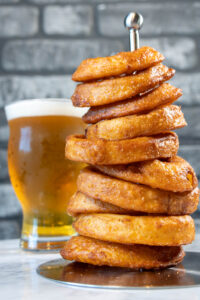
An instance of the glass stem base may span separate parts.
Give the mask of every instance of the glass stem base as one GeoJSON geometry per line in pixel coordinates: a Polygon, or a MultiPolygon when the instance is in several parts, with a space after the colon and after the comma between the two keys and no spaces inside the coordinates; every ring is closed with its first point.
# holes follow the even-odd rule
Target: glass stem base
{"type": "Polygon", "coordinates": [[[27,237],[22,235],[22,236],[20,240],[20,247],[24,250],[31,251],[48,252],[50,251],[55,252],[59,252],[60,250],[64,245],[66,241],[70,239],[70,236],[59,236],[52,238],[54,237],[39,237],[29,236],[27,237]]]}
{"type": "Polygon", "coordinates": [[[30,215],[25,215],[23,221],[21,238],[20,243],[20,247],[25,250],[36,251],[59,251],[63,247],[65,242],[71,238],[75,233],[71,223],[71,219],[64,220],[58,224],[55,218],[51,218],[51,220],[48,216],[38,217],[30,217],[30,215]]]}

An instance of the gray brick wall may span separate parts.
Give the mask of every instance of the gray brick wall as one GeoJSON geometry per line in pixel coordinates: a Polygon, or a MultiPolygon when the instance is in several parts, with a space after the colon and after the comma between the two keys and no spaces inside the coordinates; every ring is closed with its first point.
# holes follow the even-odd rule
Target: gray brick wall
{"type": "MultiPolygon", "coordinates": [[[[109,55],[122,50],[128,50],[129,45],[128,34],[123,26],[123,18],[131,10],[136,10],[142,13],[144,17],[144,25],[141,31],[141,44],[152,46],[161,51],[166,57],[166,63],[178,70],[172,81],[173,84],[183,89],[184,95],[178,102],[182,107],[189,126],[178,131],[181,144],[179,154],[188,160],[194,167],[200,179],[200,50],[200,0],[145,0],[141,1],[127,0],[122,1],[116,0],[0,0],[0,208],[0,238],[12,238],[20,235],[21,209],[9,182],[7,166],[7,155],[6,151],[9,132],[4,113],[3,106],[17,99],[55,97],[70,97],[75,86],[71,79],[71,74],[83,58],[109,55]]],[[[198,218],[200,214],[200,210],[194,215],[198,218]]]]}

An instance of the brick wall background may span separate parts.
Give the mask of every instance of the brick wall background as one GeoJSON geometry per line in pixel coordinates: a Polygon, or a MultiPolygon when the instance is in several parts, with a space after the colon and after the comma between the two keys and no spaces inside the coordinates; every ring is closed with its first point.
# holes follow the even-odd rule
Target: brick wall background
{"type": "MultiPolygon", "coordinates": [[[[180,138],[180,154],[192,164],[200,179],[200,35],[200,1],[187,0],[147,0],[142,1],[92,0],[0,0],[0,238],[13,238],[19,236],[21,221],[21,209],[9,182],[7,167],[7,153],[8,129],[4,113],[3,106],[15,100],[20,99],[46,97],[70,97],[75,85],[70,78],[72,73],[81,60],[90,57],[109,55],[129,48],[128,32],[123,28],[123,18],[130,11],[138,11],[144,15],[144,25],[140,33],[142,45],[150,45],[161,51],[167,58],[166,63],[178,70],[172,82],[183,89],[184,95],[179,101],[187,119],[189,126],[178,131],[180,138]]],[[[200,213],[196,212],[194,217],[199,218],[200,213]]]]}

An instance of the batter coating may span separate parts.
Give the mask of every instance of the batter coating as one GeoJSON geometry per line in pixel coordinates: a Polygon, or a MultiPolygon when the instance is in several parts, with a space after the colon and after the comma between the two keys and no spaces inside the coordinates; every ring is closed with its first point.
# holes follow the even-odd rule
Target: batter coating
{"type": "Polygon", "coordinates": [[[158,188],[164,190],[176,192],[181,192],[190,191],[198,186],[198,182],[197,178],[193,169],[187,161],[180,157],[176,156],[168,161],[164,161],[156,159],[155,160],[140,162],[128,165],[108,166],[93,166],[97,169],[107,175],[118,178],[128,181],[147,185],[153,188],[158,188]]]}
{"type": "Polygon", "coordinates": [[[97,106],[111,103],[116,102],[127,99],[144,92],[156,87],[158,85],[170,79],[175,74],[175,70],[167,67],[161,64],[156,65],[150,68],[140,72],[138,74],[109,79],[101,81],[82,84],[77,85],[74,93],[71,98],[74,106],[82,107],[97,106]]]}
{"type": "Polygon", "coordinates": [[[99,138],[109,140],[114,140],[129,139],[142,136],[147,136],[154,135],[176,129],[181,128],[187,125],[180,107],[173,105],[169,105],[162,107],[158,108],[148,113],[144,114],[140,114],[123,117],[117,118],[110,120],[101,121],[94,125],[88,126],[86,136],[90,139],[94,139],[99,138]]]}
{"type": "Polygon", "coordinates": [[[126,164],[139,161],[143,161],[158,158],[167,158],[175,156],[177,152],[179,144],[177,135],[172,132],[167,133],[149,137],[140,137],[132,139],[127,140],[115,141],[111,141],[99,139],[90,140],[80,135],[72,135],[67,137],[65,150],[65,154],[67,158],[72,160],[77,161],[83,162],[95,165],[105,165],[126,164]]]}
{"type": "Polygon", "coordinates": [[[177,88],[167,83],[163,83],[157,88],[151,91],[140,96],[136,96],[133,98],[112,104],[104,105],[103,106],[91,107],[88,111],[82,118],[85,123],[89,123],[93,124],[98,122],[102,120],[108,120],[113,118],[126,116],[131,115],[138,113],[143,113],[151,110],[159,106],[172,103],[178,99],[182,94],[182,90],[177,88]]]}
{"type": "Polygon", "coordinates": [[[72,80],[77,81],[83,81],[83,82],[91,80],[99,79],[107,77],[117,76],[123,74],[130,74],[136,71],[142,70],[152,66],[164,60],[164,56],[154,49],[150,47],[143,47],[131,52],[121,52],[115,55],[107,57],[103,57],[91,58],[84,60],[81,63],[72,76],[72,80]]]}
{"type": "Polygon", "coordinates": [[[68,241],[67,241],[64,247],[60,252],[63,258],[69,260],[76,260],[76,261],[100,266],[105,265],[110,266],[130,268],[137,269],[147,269],[160,268],[172,266],[182,261],[185,254],[182,247],[155,247],[139,245],[124,245],[120,244],[101,241],[94,239],[86,237],[80,236],[73,237],[68,241]]]}
{"type": "Polygon", "coordinates": [[[80,192],[76,192],[71,198],[67,206],[67,213],[72,216],[76,216],[80,214],[89,213],[108,213],[123,214],[127,214],[131,212],[121,208],[116,206],[109,203],[103,202],[99,200],[91,198],[80,192]]]}
{"type": "Polygon", "coordinates": [[[197,186],[192,192],[179,193],[175,193],[152,188],[147,186],[132,183],[110,177],[94,171],[89,168],[84,168],[78,176],[77,185],[78,191],[83,193],[92,198],[101,200],[102,201],[122,208],[126,210],[138,211],[148,213],[174,215],[189,214],[193,212],[197,209],[199,198],[199,190],[197,186]]]}
{"type": "Polygon", "coordinates": [[[101,240],[125,244],[141,244],[155,246],[177,246],[190,243],[194,240],[195,234],[194,220],[189,216],[133,216],[110,214],[88,214],[86,215],[80,215],[73,224],[76,231],[81,235],[101,240]]]}

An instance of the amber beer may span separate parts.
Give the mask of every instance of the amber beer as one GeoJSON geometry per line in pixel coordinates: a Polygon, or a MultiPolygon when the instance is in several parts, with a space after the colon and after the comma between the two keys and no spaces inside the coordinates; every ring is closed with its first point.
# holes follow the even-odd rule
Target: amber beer
{"type": "Polygon", "coordinates": [[[8,163],[10,179],[16,194],[22,206],[23,212],[23,223],[21,241],[21,248],[36,250],[43,249],[43,250],[60,248],[65,240],[74,233],[72,226],[72,218],[66,214],[67,202],[76,189],[76,179],[79,172],[83,165],[66,159],[64,153],[66,136],[75,133],[84,133],[84,124],[80,118],[83,113],[82,109],[74,108],[68,100],[28,100],[14,103],[6,107],[6,112],[9,124],[10,131],[10,135],[8,147],[8,163]]]}

